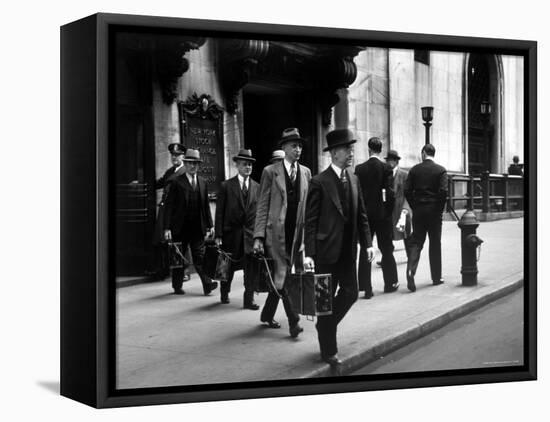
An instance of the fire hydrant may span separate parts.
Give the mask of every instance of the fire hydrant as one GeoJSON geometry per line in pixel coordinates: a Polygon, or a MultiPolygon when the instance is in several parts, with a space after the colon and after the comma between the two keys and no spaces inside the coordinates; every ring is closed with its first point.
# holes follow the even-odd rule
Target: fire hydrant
{"type": "Polygon", "coordinates": [[[461,230],[461,245],[462,265],[461,269],[462,279],[462,285],[467,286],[473,286],[477,284],[477,276],[478,272],[477,263],[478,258],[477,256],[478,248],[484,241],[476,235],[476,230],[479,225],[475,213],[471,210],[467,210],[462,216],[458,224],[458,225],[461,230]]]}

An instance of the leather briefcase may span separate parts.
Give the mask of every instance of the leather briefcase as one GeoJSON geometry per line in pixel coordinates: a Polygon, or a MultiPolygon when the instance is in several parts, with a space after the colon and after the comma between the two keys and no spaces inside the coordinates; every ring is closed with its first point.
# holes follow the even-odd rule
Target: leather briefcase
{"type": "Polygon", "coordinates": [[[248,268],[249,279],[254,287],[254,291],[261,293],[274,291],[275,287],[273,283],[274,265],[273,259],[264,256],[260,254],[250,254],[246,260],[246,264],[248,268]]]}
{"type": "Polygon", "coordinates": [[[169,266],[171,269],[178,268],[182,268],[188,264],[187,260],[185,259],[184,254],[182,250],[182,242],[168,242],[168,256],[169,266]]]}
{"type": "Polygon", "coordinates": [[[231,263],[231,254],[221,250],[220,248],[213,243],[207,243],[205,249],[205,254],[203,260],[203,271],[205,275],[214,280],[227,281],[229,274],[231,263]]]}
{"type": "Polygon", "coordinates": [[[331,274],[316,274],[308,272],[306,273],[290,274],[287,283],[285,283],[291,302],[295,311],[303,315],[312,316],[332,315],[332,278],[331,274]]]}

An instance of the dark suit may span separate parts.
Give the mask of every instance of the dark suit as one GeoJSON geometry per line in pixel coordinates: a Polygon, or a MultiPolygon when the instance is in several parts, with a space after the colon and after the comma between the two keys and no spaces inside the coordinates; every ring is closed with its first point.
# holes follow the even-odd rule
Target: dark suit
{"type": "Polygon", "coordinates": [[[344,184],[331,167],[311,179],[306,206],[305,229],[305,255],[314,259],[316,274],[332,273],[333,289],[333,315],[318,316],[317,328],[321,354],[324,358],[337,354],[337,326],[356,300],[358,296],[358,290],[356,269],[357,241],[364,249],[372,246],[368,220],[358,180],[354,175],[347,173],[348,183],[344,184]]]}
{"type": "Polygon", "coordinates": [[[412,221],[413,228],[407,272],[415,276],[421,252],[427,234],[429,238],[429,256],[432,281],[438,282],[441,278],[442,273],[441,254],[441,241],[442,213],[446,202],[448,189],[446,169],[440,165],[436,164],[432,159],[427,159],[412,168],[409,172],[405,186],[405,196],[413,212],[412,221]]]}
{"type": "Polygon", "coordinates": [[[231,284],[235,271],[244,267],[244,284],[245,288],[244,299],[245,305],[253,303],[254,286],[248,276],[246,257],[252,251],[259,184],[248,177],[248,191],[245,198],[241,188],[239,178],[236,176],[222,183],[218,193],[216,206],[215,229],[216,237],[222,238],[222,249],[232,255],[232,259],[239,262],[232,262],[228,280],[221,283],[220,290],[222,295],[230,292],[231,284]]]}
{"type": "MultiPolygon", "coordinates": [[[[164,217],[164,230],[171,230],[173,242],[182,242],[182,251],[190,247],[194,265],[206,291],[206,288],[212,281],[202,273],[202,264],[205,249],[204,238],[207,230],[213,227],[206,182],[197,175],[197,191],[193,190],[186,173],[173,179],[169,185],[165,204],[166,210],[164,217]]],[[[183,281],[184,269],[172,269],[172,287],[176,290],[181,289],[183,281]]]]}
{"type": "MultiPolygon", "coordinates": [[[[394,256],[392,215],[394,202],[393,179],[393,173],[391,167],[376,157],[372,157],[356,167],[355,172],[359,180],[367,212],[369,225],[373,238],[376,234],[378,248],[382,254],[382,268],[385,288],[390,288],[390,286],[398,282],[397,268],[394,256]],[[384,202],[382,188],[386,190],[386,197],[384,202]]],[[[359,270],[359,288],[366,293],[372,293],[371,264],[368,260],[364,249],[362,248],[360,253],[359,270]]]]}

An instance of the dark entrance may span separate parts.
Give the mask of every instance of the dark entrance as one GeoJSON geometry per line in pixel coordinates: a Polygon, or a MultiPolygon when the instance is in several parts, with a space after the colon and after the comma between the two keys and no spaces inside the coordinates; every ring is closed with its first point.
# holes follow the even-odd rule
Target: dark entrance
{"type": "Polygon", "coordinates": [[[251,177],[259,183],[263,168],[268,164],[273,151],[278,148],[278,142],[284,128],[297,127],[302,135],[306,140],[300,162],[311,169],[315,174],[317,167],[317,138],[315,104],[311,92],[300,90],[295,90],[271,86],[249,84],[243,90],[244,138],[245,148],[251,149],[257,160],[251,177]]]}
{"type": "Polygon", "coordinates": [[[154,158],[154,143],[151,82],[151,62],[149,56],[138,50],[125,45],[121,42],[117,46],[117,59],[115,67],[116,82],[115,87],[115,134],[114,147],[115,165],[114,170],[116,222],[115,233],[116,255],[116,276],[129,276],[144,275],[150,267],[152,240],[155,219],[154,158]]]}
{"type": "Polygon", "coordinates": [[[494,56],[482,54],[472,54],[469,59],[468,66],[468,170],[470,174],[479,174],[486,171],[497,172],[497,146],[494,137],[494,117],[498,109],[498,103],[494,94],[497,90],[496,72],[494,56]],[[483,115],[481,111],[482,102],[491,103],[492,113],[483,115]]]}

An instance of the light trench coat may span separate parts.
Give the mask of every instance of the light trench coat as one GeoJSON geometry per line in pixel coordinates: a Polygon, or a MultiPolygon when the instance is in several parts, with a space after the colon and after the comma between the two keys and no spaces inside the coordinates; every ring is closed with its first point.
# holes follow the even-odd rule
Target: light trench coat
{"type": "Polygon", "coordinates": [[[291,257],[287,256],[285,238],[285,220],[287,208],[287,198],[285,176],[285,169],[283,161],[264,167],[261,178],[260,187],[257,203],[257,210],[255,222],[254,238],[264,238],[264,246],[266,255],[274,260],[274,282],[278,290],[283,288],[287,272],[293,269],[298,272],[303,271],[304,245],[304,230],[305,208],[311,172],[307,167],[299,165],[300,185],[299,200],[296,219],[296,226],[293,238],[291,257]]]}

